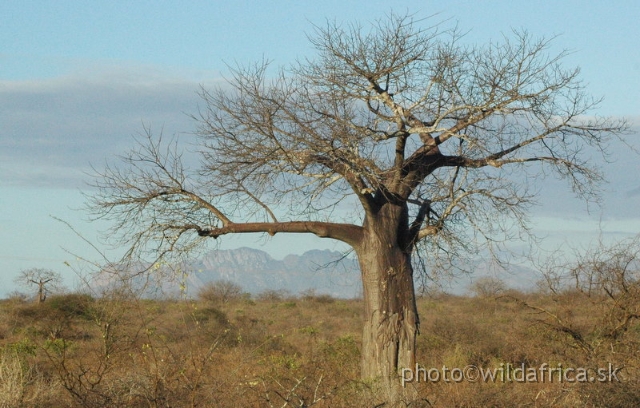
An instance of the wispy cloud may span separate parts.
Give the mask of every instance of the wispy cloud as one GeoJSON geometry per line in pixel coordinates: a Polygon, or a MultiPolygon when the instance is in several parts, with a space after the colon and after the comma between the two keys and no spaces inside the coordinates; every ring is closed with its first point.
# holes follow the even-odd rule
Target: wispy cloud
{"type": "Polygon", "coordinates": [[[73,184],[89,167],[89,163],[100,165],[109,157],[122,152],[131,144],[132,135],[141,132],[143,125],[171,134],[191,131],[195,125],[187,115],[196,111],[199,100],[197,93],[199,85],[196,81],[164,76],[157,72],[139,69],[118,69],[93,75],[80,74],[40,81],[0,81],[0,165],[0,185],[40,185],[44,183],[50,186],[73,184]]]}
{"type": "MultiPolygon", "coordinates": [[[[196,112],[200,101],[197,92],[201,83],[210,84],[219,78],[201,80],[206,76],[185,75],[160,71],[152,67],[102,67],[93,69],[85,68],[80,72],[52,79],[32,81],[0,81],[0,186],[17,186],[83,188],[91,165],[100,168],[104,162],[125,151],[133,145],[132,137],[148,126],[155,132],[162,131],[169,135],[194,130],[195,125],[188,115],[196,112]]],[[[620,142],[611,148],[612,163],[602,163],[601,167],[608,180],[604,186],[604,207],[587,206],[575,197],[567,183],[548,177],[544,182],[536,181],[536,186],[540,188],[539,206],[533,208],[534,215],[555,217],[564,220],[577,215],[584,218],[587,208],[591,211],[590,218],[611,220],[638,218],[637,210],[640,206],[640,190],[637,179],[639,156],[620,142]]]]}

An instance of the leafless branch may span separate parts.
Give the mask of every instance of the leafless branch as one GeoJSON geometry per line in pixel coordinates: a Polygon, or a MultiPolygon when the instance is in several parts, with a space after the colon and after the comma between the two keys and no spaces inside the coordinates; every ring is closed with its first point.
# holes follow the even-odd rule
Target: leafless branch
{"type": "Polygon", "coordinates": [[[579,196],[595,198],[601,177],[587,148],[603,153],[609,139],[626,131],[626,122],[590,115],[599,102],[586,93],[577,69],[564,69],[561,64],[567,52],[549,55],[550,39],[536,39],[525,32],[517,32],[487,46],[462,46],[458,31],[426,26],[408,16],[394,16],[378,21],[369,31],[358,25],[344,26],[334,23],[316,27],[309,40],[317,52],[316,58],[302,60],[285,68],[275,68],[266,60],[247,66],[231,67],[231,77],[223,87],[200,90],[204,105],[198,115],[201,166],[195,171],[188,169],[176,140],[166,142],[146,131],[137,148],[122,158],[123,164],[100,170],[91,206],[97,216],[116,220],[110,235],[140,252],[162,254],[199,246],[203,238],[243,232],[301,232],[331,237],[356,246],[371,221],[386,204],[409,207],[411,199],[422,203],[408,211],[412,217],[403,227],[403,240],[413,248],[421,241],[442,239],[440,244],[462,245],[469,227],[476,236],[494,243],[498,232],[508,239],[510,226],[526,227],[526,211],[534,196],[519,177],[505,177],[497,171],[508,167],[526,170],[549,168],[568,180],[579,196]],[[334,211],[346,202],[358,204],[356,217],[335,223],[334,211]],[[490,215],[500,214],[498,227],[490,215]]]}

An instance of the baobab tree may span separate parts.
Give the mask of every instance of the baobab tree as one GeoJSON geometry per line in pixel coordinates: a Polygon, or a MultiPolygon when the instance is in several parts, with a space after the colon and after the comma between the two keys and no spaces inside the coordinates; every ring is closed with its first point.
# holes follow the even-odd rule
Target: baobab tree
{"type": "Polygon", "coordinates": [[[33,269],[22,270],[18,276],[14,280],[16,283],[22,286],[29,287],[36,286],[38,290],[36,300],[39,303],[43,303],[46,299],[47,293],[59,289],[62,282],[62,278],[60,274],[51,270],[39,268],[31,268],[33,269]]]}
{"type": "Polygon", "coordinates": [[[391,381],[402,367],[414,367],[419,318],[416,311],[413,261],[448,259],[512,237],[527,226],[526,213],[535,196],[527,183],[551,172],[566,179],[579,197],[593,198],[600,177],[588,148],[602,153],[609,139],[626,129],[623,122],[587,114],[599,103],[585,92],[576,69],[565,69],[560,65],[566,53],[550,54],[549,41],[518,32],[486,46],[463,45],[458,33],[427,26],[409,16],[392,15],[367,27],[326,23],[309,36],[316,56],[276,69],[266,62],[231,69],[232,75],[224,85],[200,91],[204,104],[196,118],[201,167],[195,170],[187,167],[176,139],[167,144],[147,130],[145,138],[117,164],[100,171],[91,205],[96,214],[116,221],[111,232],[130,248],[128,255],[162,257],[189,251],[208,240],[231,234],[262,233],[305,233],[344,242],[354,250],[361,268],[365,314],[362,348],[362,378],[391,381]]]}

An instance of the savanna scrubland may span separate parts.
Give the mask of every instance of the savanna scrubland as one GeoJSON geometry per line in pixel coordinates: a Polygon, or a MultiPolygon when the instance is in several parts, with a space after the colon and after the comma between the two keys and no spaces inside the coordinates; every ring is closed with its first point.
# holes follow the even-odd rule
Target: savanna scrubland
{"type": "MultiPolygon", "coordinates": [[[[51,296],[40,304],[15,296],[0,301],[0,407],[310,407],[380,407],[384,400],[369,383],[359,380],[363,308],[361,299],[339,299],[311,292],[293,296],[283,291],[270,291],[252,297],[233,284],[221,281],[204,286],[195,298],[141,299],[120,288],[95,296],[77,292],[51,296]]],[[[597,250],[565,268],[550,263],[538,290],[525,293],[506,288],[497,279],[479,279],[468,296],[454,296],[437,290],[424,293],[416,302],[421,320],[416,359],[424,370],[463,369],[471,365],[480,369],[511,368],[492,380],[472,382],[449,371],[448,381],[427,381],[407,382],[416,392],[413,400],[404,402],[409,406],[442,407],[631,407],[640,404],[640,389],[638,382],[640,324],[637,320],[640,296],[637,278],[637,248],[629,246],[597,250]],[[560,373],[583,368],[594,381],[560,381],[560,373]],[[526,373],[543,367],[555,368],[551,373],[522,381],[526,373]],[[614,376],[599,382],[595,369],[614,367],[614,376]]]]}

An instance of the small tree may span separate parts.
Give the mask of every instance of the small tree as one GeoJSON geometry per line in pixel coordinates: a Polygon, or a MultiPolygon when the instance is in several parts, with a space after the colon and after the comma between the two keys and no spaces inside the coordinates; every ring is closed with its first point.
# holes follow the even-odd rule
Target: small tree
{"type": "Polygon", "coordinates": [[[38,268],[31,268],[33,269],[22,270],[18,276],[14,281],[18,284],[24,287],[31,287],[36,286],[38,290],[36,300],[39,304],[45,301],[48,293],[59,289],[62,283],[62,278],[59,273],[51,270],[38,268]]]}
{"type": "Polygon", "coordinates": [[[362,378],[381,378],[391,388],[401,367],[415,367],[415,351],[419,322],[415,301],[413,261],[422,256],[422,265],[440,268],[440,260],[459,262],[459,258],[513,238],[520,231],[526,231],[526,210],[535,197],[526,184],[551,171],[568,180],[576,193],[589,199],[600,176],[585,148],[604,149],[609,137],[625,130],[625,123],[586,114],[599,102],[586,94],[577,69],[565,70],[560,65],[564,53],[548,56],[548,40],[535,40],[524,32],[486,46],[462,46],[456,32],[443,33],[405,17],[392,15],[366,29],[358,25],[318,27],[310,40],[318,55],[275,72],[266,62],[235,70],[227,85],[202,93],[205,105],[199,117],[202,168],[192,173],[184,163],[177,142],[167,145],[147,132],[148,138],[123,158],[125,166],[106,167],[98,179],[92,207],[96,214],[116,221],[110,233],[130,248],[129,256],[184,254],[209,238],[248,233],[305,233],[341,241],[354,248],[361,267],[365,316],[362,351],[362,378]],[[340,220],[338,208],[356,209],[340,220]]]}
{"type": "Polygon", "coordinates": [[[503,281],[496,277],[490,276],[485,276],[477,279],[473,283],[470,288],[471,292],[476,296],[481,297],[494,297],[503,293],[507,288],[506,284],[503,281]]]}
{"type": "Polygon", "coordinates": [[[243,293],[242,287],[234,282],[227,280],[220,280],[206,283],[202,287],[198,289],[197,295],[200,300],[211,302],[227,303],[228,302],[241,297],[243,293]]]}

